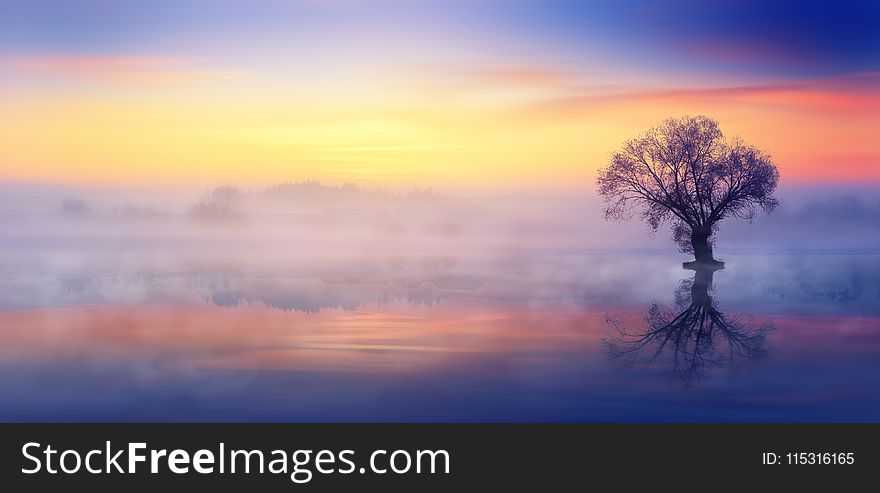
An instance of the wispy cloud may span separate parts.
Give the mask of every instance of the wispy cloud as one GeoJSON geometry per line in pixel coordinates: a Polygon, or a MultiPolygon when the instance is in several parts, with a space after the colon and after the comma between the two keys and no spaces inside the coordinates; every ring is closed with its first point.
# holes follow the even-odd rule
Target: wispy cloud
{"type": "Polygon", "coordinates": [[[519,64],[521,65],[489,65],[470,70],[467,74],[474,80],[482,82],[489,85],[525,87],[557,87],[570,85],[575,77],[574,73],[557,68],[543,66],[519,64]]]}
{"type": "Polygon", "coordinates": [[[661,88],[620,86],[617,91],[601,94],[597,94],[591,87],[585,87],[580,93],[543,102],[536,107],[542,110],[561,114],[576,115],[582,111],[591,110],[609,104],[634,103],[655,103],[697,105],[730,105],[754,104],[778,107],[804,108],[822,111],[848,112],[862,114],[880,111],[880,91],[877,84],[880,80],[880,74],[870,72],[827,78],[775,84],[761,84],[723,87],[661,88]]]}
{"type": "Polygon", "coordinates": [[[0,65],[5,71],[22,75],[49,78],[76,79],[107,83],[140,84],[162,84],[221,79],[234,76],[234,71],[207,69],[195,67],[191,61],[183,58],[158,56],[122,55],[30,55],[9,57],[0,61],[0,65]]]}

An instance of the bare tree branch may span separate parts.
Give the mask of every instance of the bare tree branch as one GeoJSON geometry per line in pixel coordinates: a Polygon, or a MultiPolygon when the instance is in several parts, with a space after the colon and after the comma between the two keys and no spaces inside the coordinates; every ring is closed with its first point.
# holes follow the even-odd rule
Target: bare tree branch
{"type": "Polygon", "coordinates": [[[604,213],[607,220],[625,220],[637,214],[655,231],[673,219],[674,238],[684,250],[693,251],[698,261],[712,261],[711,238],[721,220],[730,216],[752,221],[761,210],[770,213],[779,203],[772,195],[778,184],[779,172],[769,155],[737,139],[725,139],[715,120],[703,116],[668,119],[639,137],[626,142],[613,156],[609,165],[600,171],[596,188],[606,204],[604,213]],[[689,235],[691,246],[687,248],[684,238],[689,235]]]}

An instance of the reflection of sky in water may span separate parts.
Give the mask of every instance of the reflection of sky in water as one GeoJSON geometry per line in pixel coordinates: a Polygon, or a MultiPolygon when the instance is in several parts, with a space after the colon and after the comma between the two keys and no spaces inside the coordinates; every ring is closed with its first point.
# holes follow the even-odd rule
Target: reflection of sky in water
{"type": "Polygon", "coordinates": [[[295,420],[684,421],[880,421],[880,258],[873,256],[744,256],[727,258],[727,269],[714,274],[711,305],[728,318],[771,327],[760,350],[729,368],[718,357],[687,385],[662,361],[624,363],[608,355],[607,344],[615,320],[638,332],[653,303],[675,317],[683,280],[693,277],[674,258],[650,256],[514,256],[428,257],[418,261],[387,258],[373,262],[302,262],[290,267],[251,262],[246,265],[221,264],[138,271],[16,272],[0,276],[0,366],[5,376],[0,385],[0,418],[7,420],[295,420]]]}

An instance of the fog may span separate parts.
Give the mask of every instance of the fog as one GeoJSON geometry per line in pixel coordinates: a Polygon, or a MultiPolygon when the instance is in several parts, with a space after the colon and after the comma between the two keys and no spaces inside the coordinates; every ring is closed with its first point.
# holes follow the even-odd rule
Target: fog
{"type": "MultiPolygon", "coordinates": [[[[316,312],[328,307],[352,310],[366,303],[400,300],[430,305],[457,294],[515,300],[613,298],[616,292],[666,292],[670,280],[680,277],[680,263],[690,258],[678,251],[664,228],[653,234],[640,222],[610,223],[603,219],[600,202],[590,190],[559,192],[473,192],[425,190],[389,192],[348,185],[330,186],[309,182],[254,189],[224,185],[207,190],[92,188],[4,184],[0,207],[1,284],[5,285],[2,308],[23,308],[98,303],[204,300],[224,307],[258,302],[277,309],[316,312]],[[663,255],[663,266],[644,266],[658,255],[663,255]]],[[[786,263],[799,262],[806,277],[822,255],[877,254],[880,242],[880,198],[856,187],[821,190],[791,187],[781,193],[781,207],[751,223],[727,219],[717,236],[716,255],[722,259],[745,255],[786,255],[786,263]]],[[[750,271],[740,259],[736,274],[747,277],[750,271]]],[[[756,258],[752,267],[767,263],[756,258]]]]}
{"type": "MultiPolygon", "coordinates": [[[[4,252],[0,270],[6,274],[53,274],[66,277],[87,274],[162,273],[191,268],[253,268],[343,267],[353,275],[363,275],[377,267],[395,272],[469,272],[501,267],[519,257],[568,254],[677,253],[666,227],[653,234],[640,222],[610,223],[603,219],[600,202],[591,190],[556,192],[450,192],[431,190],[392,192],[364,189],[353,185],[327,186],[309,182],[254,189],[224,185],[211,190],[91,188],[4,184],[0,198],[0,247],[4,252]]],[[[722,259],[727,254],[802,254],[877,253],[880,237],[880,196],[855,187],[817,190],[794,186],[781,191],[781,205],[771,216],[761,216],[752,223],[730,219],[722,223],[716,242],[716,255],[722,259]]]]}

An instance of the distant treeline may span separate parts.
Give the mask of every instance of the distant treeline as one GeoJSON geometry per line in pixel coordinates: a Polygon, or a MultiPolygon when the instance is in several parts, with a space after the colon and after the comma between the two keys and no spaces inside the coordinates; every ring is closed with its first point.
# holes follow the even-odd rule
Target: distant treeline
{"type": "Polygon", "coordinates": [[[436,199],[441,198],[441,194],[431,189],[418,189],[401,194],[378,189],[368,189],[352,183],[346,183],[336,186],[323,184],[317,181],[304,181],[300,182],[289,182],[267,187],[258,193],[262,196],[274,198],[308,200],[313,199],[317,200],[336,199],[342,200],[353,199],[372,199],[377,200],[400,199],[436,199]]]}
{"type": "Polygon", "coordinates": [[[238,186],[219,186],[204,193],[188,213],[195,219],[213,221],[217,220],[226,221],[242,219],[244,209],[259,209],[261,205],[298,207],[303,206],[323,208],[366,207],[391,204],[396,202],[415,203],[424,203],[438,200],[442,198],[441,194],[431,189],[424,190],[419,189],[403,193],[398,193],[377,189],[368,189],[352,183],[346,183],[339,185],[326,185],[316,181],[303,181],[299,182],[288,182],[270,186],[260,190],[248,190],[238,186]]]}
{"type": "MultiPolygon", "coordinates": [[[[432,189],[419,189],[406,192],[394,192],[378,189],[369,189],[356,184],[326,185],[314,180],[278,184],[259,189],[246,189],[242,187],[226,185],[216,187],[205,192],[189,207],[176,213],[183,213],[195,219],[227,221],[241,219],[244,212],[267,208],[280,209],[304,207],[314,210],[339,209],[363,207],[376,207],[388,205],[413,206],[436,203],[448,198],[432,189]]],[[[783,201],[777,213],[760,221],[764,223],[825,221],[851,223],[870,222],[880,220],[880,199],[873,200],[852,195],[841,195],[823,199],[818,199],[792,206],[783,201]]],[[[72,196],[63,199],[57,209],[60,213],[70,216],[91,216],[101,213],[132,218],[166,217],[176,215],[163,204],[151,205],[129,204],[112,207],[102,206],[95,200],[72,196]]]]}
{"type": "Polygon", "coordinates": [[[837,220],[842,219],[856,221],[866,219],[875,218],[880,219],[880,199],[873,203],[851,195],[843,195],[824,200],[815,200],[806,204],[795,213],[798,216],[803,219],[817,219],[824,218],[837,220]]]}

